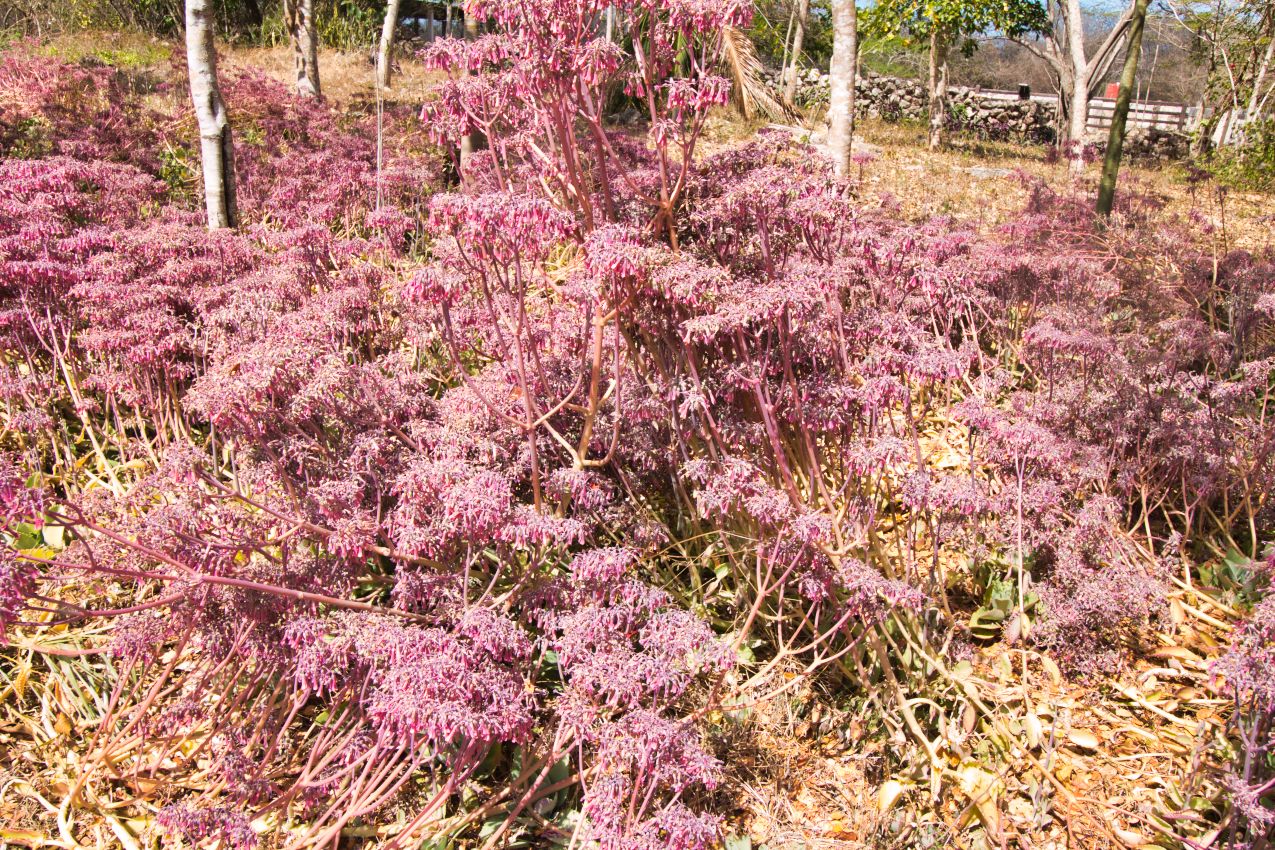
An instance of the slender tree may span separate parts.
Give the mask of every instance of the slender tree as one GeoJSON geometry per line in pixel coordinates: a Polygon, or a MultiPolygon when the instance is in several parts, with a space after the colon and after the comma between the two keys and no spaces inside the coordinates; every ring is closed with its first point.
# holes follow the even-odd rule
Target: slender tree
{"type": "Polygon", "coordinates": [[[191,94],[199,128],[201,157],[208,225],[210,230],[236,226],[237,221],[236,193],[232,136],[225,106],[219,91],[213,35],[214,27],[212,0],[185,0],[185,10],[187,59],[191,94]]]}
{"type": "Polygon", "coordinates": [[[1266,0],[1162,0],[1167,9],[1190,34],[1193,41],[1193,53],[1204,82],[1200,105],[1206,112],[1194,134],[1191,152],[1193,156],[1205,155],[1215,140],[1226,145],[1233,130],[1261,115],[1274,90],[1268,83],[1275,56],[1275,5],[1266,0]]]}
{"type": "Polygon", "coordinates": [[[1266,97],[1270,95],[1269,91],[1263,95],[1266,80],[1275,56],[1275,8],[1272,8],[1269,17],[1272,23],[1268,25],[1271,32],[1267,37],[1268,41],[1262,60],[1259,64],[1246,109],[1246,116],[1248,120],[1252,120],[1257,116],[1266,97]]]}
{"type": "MultiPolygon", "coordinates": [[[[1065,36],[1065,51],[1060,49],[1054,52],[1067,58],[1063,65],[1068,70],[1060,76],[1063,82],[1060,98],[1065,94],[1068,125],[1067,140],[1072,142],[1071,168],[1074,172],[1083,169],[1083,157],[1080,147],[1086,133],[1089,102],[1118,54],[1118,50],[1127,33],[1130,12],[1126,11],[1096,54],[1090,59],[1086,54],[1084,39],[1084,19],[1080,0],[1066,0],[1056,6],[1061,17],[1059,27],[1065,36]]],[[[1057,40],[1051,39],[1046,44],[1054,44],[1057,40]]]]}
{"type": "MultiPolygon", "coordinates": [[[[377,83],[380,88],[389,88],[391,77],[392,54],[397,26],[400,4],[400,0],[388,0],[378,48],[376,73],[377,77],[377,83]]],[[[431,26],[432,24],[432,10],[431,12],[431,26]]]]}
{"type": "Polygon", "coordinates": [[[782,43],[782,55],[780,64],[781,72],[781,84],[789,62],[793,30],[795,22],[797,9],[795,3],[790,0],[787,4],[789,11],[788,19],[782,43]]]}
{"type": "Polygon", "coordinates": [[[1097,94],[1127,37],[1135,0],[1119,16],[1097,49],[1090,56],[1085,48],[1086,18],[1079,0],[1047,0],[1042,13],[1048,16],[1047,24],[1038,30],[1032,29],[1009,33],[1011,37],[1047,64],[1058,84],[1059,94],[1059,144],[1071,142],[1070,162],[1073,174],[1083,170],[1084,163],[1081,143],[1085,137],[1090,99],[1097,94]],[[1041,38],[1027,38],[1039,34],[1041,38]]]}
{"type": "Polygon", "coordinates": [[[318,63],[318,41],[313,10],[313,0],[284,0],[285,17],[293,50],[296,73],[296,86],[298,95],[305,97],[318,97],[321,93],[318,63]]]}
{"type": "Polygon", "coordinates": [[[830,66],[831,91],[830,95],[828,145],[837,175],[845,175],[849,170],[851,146],[853,139],[858,45],[857,10],[855,0],[832,0],[833,50],[830,66]]]}
{"type": "Polygon", "coordinates": [[[1128,114],[1135,83],[1145,21],[1149,0],[1136,0],[1129,28],[1128,44],[1105,156],[1097,204],[1097,212],[1103,216],[1109,216],[1113,205],[1116,184],[1126,132],[1128,114]]]}
{"type": "Polygon", "coordinates": [[[796,0],[796,5],[794,11],[794,26],[792,40],[791,56],[786,68],[783,95],[784,104],[791,107],[795,101],[806,24],[809,12],[809,0],[796,0]]]}
{"type": "Polygon", "coordinates": [[[931,150],[941,147],[947,111],[948,71],[948,56],[951,40],[944,23],[936,20],[930,28],[930,45],[928,55],[928,104],[928,145],[931,150]]]}

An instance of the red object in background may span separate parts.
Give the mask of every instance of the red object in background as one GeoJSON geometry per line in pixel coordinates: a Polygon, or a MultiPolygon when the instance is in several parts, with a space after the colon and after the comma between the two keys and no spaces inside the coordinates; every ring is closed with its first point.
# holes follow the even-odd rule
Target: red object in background
{"type": "Polygon", "coordinates": [[[1120,87],[1118,82],[1114,83],[1109,83],[1106,88],[1105,94],[1105,98],[1114,99],[1118,96],[1120,87]]]}

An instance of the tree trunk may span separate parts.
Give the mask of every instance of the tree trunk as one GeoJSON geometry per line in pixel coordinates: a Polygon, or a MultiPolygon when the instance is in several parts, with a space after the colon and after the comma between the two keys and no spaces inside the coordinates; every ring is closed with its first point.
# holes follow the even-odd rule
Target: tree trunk
{"type": "Polygon", "coordinates": [[[1077,173],[1084,170],[1084,149],[1089,103],[1089,94],[1083,82],[1074,82],[1069,97],[1067,139],[1070,143],[1070,159],[1072,172],[1077,173]]]}
{"type": "Polygon", "coordinates": [[[1109,216],[1113,206],[1115,190],[1126,132],[1127,118],[1136,80],[1137,67],[1139,62],[1144,25],[1149,0],[1136,0],[1134,13],[1130,26],[1125,62],[1122,71],[1119,90],[1112,120],[1104,162],[1097,204],[1097,213],[1103,216],[1109,216]]]}
{"type": "Polygon", "coordinates": [[[947,109],[947,53],[948,47],[947,40],[936,23],[931,34],[930,44],[928,85],[929,89],[928,106],[929,131],[928,136],[928,145],[931,150],[938,149],[941,145],[947,109]]]}
{"type": "Polygon", "coordinates": [[[784,36],[783,45],[783,52],[780,65],[781,74],[780,81],[782,83],[789,63],[792,35],[796,17],[796,6],[789,2],[790,12],[784,36]]]}
{"type": "Polygon", "coordinates": [[[1255,120],[1263,102],[1261,92],[1275,56],[1275,32],[1272,32],[1262,60],[1259,66],[1254,80],[1253,87],[1246,109],[1246,121],[1250,122],[1255,120]]]}
{"type": "MultiPolygon", "coordinates": [[[[483,149],[487,145],[482,133],[472,132],[462,137],[460,148],[460,168],[462,181],[469,162],[475,152],[483,149]]],[[[477,39],[479,35],[479,25],[476,18],[466,10],[464,14],[464,38],[471,41],[477,39]]],[[[615,10],[608,8],[608,27],[612,23],[615,10]]]]}
{"type": "MultiPolygon", "coordinates": [[[[377,85],[381,88],[389,88],[391,77],[392,54],[397,26],[400,0],[388,0],[387,7],[380,38],[376,67],[377,85]]],[[[433,13],[431,8],[430,18],[432,35],[433,13]]]]}
{"type": "Polygon", "coordinates": [[[783,94],[784,105],[792,106],[795,100],[800,70],[800,66],[805,30],[809,9],[809,0],[798,0],[794,18],[794,28],[791,57],[788,65],[783,94]]]}
{"type": "Polygon", "coordinates": [[[1057,125],[1059,149],[1070,149],[1072,169],[1083,169],[1083,146],[1089,102],[1098,92],[1126,39],[1136,0],[1124,10],[1091,59],[1086,59],[1084,41],[1084,25],[1080,0],[1052,0],[1048,4],[1050,27],[1040,49],[1019,37],[1011,39],[1030,49],[1046,62],[1057,83],[1058,93],[1057,125]]]}
{"type": "MultiPolygon", "coordinates": [[[[1203,116],[1196,128],[1189,149],[1190,157],[1197,158],[1206,155],[1213,149],[1212,139],[1222,115],[1222,110],[1216,108],[1211,115],[1203,116]]],[[[1207,101],[1202,99],[1200,110],[1206,109],[1207,101]]]]}
{"type": "Polygon", "coordinates": [[[214,24],[211,6],[213,0],[186,0],[185,9],[187,59],[192,100],[199,127],[202,169],[209,230],[232,227],[237,224],[236,195],[232,136],[224,104],[219,91],[213,38],[214,24]]]}
{"type": "Polygon", "coordinates": [[[317,97],[321,95],[318,61],[318,42],[313,11],[313,0],[284,0],[285,17],[293,49],[296,74],[296,87],[298,95],[305,97],[317,97]]]}
{"type": "Polygon", "coordinates": [[[1056,106],[1053,126],[1055,133],[1054,141],[1055,147],[1061,150],[1066,138],[1069,124],[1068,119],[1069,89],[1065,83],[1064,76],[1060,69],[1050,66],[1054,73],[1053,81],[1057,94],[1056,106]]]}
{"type": "Polygon", "coordinates": [[[857,19],[856,0],[831,0],[831,10],[833,33],[833,50],[830,67],[831,92],[830,96],[828,145],[835,172],[842,177],[848,173],[854,126],[855,92],[857,63],[857,19]]]}
{"type": "Polygon", "coordinates": [[[1070,167],[1073,174],[1083,171],[1084,165],[1083,149],[1089,102],[1089,85],[1088,64],[1085,53],[1082,11],[1079,0],[1065,0],[1067,51],[1071,72],[1072,85],[1070,94],[1068,139],[1070,143],[1070,167]]]}

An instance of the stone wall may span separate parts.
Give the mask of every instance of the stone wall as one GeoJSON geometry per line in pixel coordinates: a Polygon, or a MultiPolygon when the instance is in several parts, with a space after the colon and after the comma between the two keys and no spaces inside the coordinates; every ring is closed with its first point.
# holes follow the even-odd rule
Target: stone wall
{"type": "MultiPolygon", "coordinates": [[[[969,88],[952,86],[949,90],[950,126],[996,139],[1036,142],[1048,142],[1054,138],[1055,106],[1047,103],[986,98],[969,88]]],[[[920,81],[879,75],[868,71],[860,74],[856,87],[856,110],[858,114],[892,120],[926,120],[928,98],[925,84],[920,81]]],[[[828,75],[816,69],[803,72],[796,98],[799,105],[809,107],[826,106],[830,87],[828,75]]],[[[772,83],[778,88],[778,72],[771,72],[772,83]]]]}
{"type": "MultiPolygon", "coordinates": [[[[1056,136],[1056,107],[1053,103],[1030,100],[1025,101],[988,97],[969,87],[949,87],[949,127],[991,140],[1044,144],[1051,144],[1056,136]]],[[[928,98],[926,86],[922,81],[886,76],[864,71],[859,76],[856,87],[856,114],[888,120],[927,120],[928,98]]],[[[1156,129],[1131,128],[1126,138],[1125,150],[1130,156],[1166,160],[1184,157],[1187,150],[1187,138],[1182,134],[1156,129]]],[[[802,107],[819,107],[827,104],[830,89],[829,76],[816,68],[802,73],[795,100],[802,107]]],[[[769,80],[776,90],[780,89],[779,71],[769,71],[769,80]]],[[[1105,136],[1094,140],[1100,144],[1105,142],[1105,136]]]]}
{"type": "Polygon", "coordinates": [[[1127,130],[1123,152],[1134,158],[1152,160],[1160,162],[1172,162],[1186,159],[1190,152],[1190,137],[1183,133],[1155,128],[1142,128],[1134,127],[1127,130]]]}

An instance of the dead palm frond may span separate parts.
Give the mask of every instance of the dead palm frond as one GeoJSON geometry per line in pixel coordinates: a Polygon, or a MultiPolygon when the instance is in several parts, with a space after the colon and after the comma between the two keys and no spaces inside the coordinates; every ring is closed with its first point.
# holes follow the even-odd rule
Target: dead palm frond
{"type": "Polygon", "coordinates": [[[771,91],[764,78],[764,67],[750,38],[739,29],[727,26],[722,31],[723,51],[723,60],[733,84],[733,100],[745,118],[764,117],[774,121],[794,121],[798,117],[793,109],[780,102],[771,91]]]}

